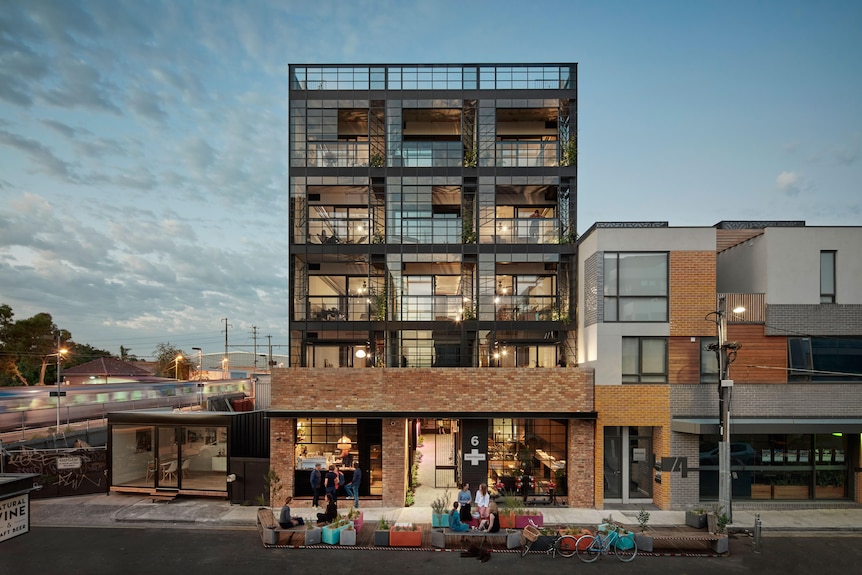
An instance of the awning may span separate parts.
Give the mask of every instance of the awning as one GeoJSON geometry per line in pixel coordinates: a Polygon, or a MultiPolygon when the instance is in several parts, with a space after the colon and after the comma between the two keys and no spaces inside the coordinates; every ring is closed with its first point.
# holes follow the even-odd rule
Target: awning
{"type": "MultiPolygon", "coordinates": [[[[731,418],[731,433],[736,434],[802,433],[809,434],[838,433],[862,433],[862,418],[731,418]]],[[[719,434],[719,423],[717,418],[676,418],[671,421],[671,431],[690,434],[708,434],[715,435],[719,434]]]]}

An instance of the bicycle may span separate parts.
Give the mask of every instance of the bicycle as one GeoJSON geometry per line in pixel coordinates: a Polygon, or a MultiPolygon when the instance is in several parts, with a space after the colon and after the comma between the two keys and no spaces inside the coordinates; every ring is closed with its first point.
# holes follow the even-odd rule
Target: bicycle
{"type": "Polygon", "coordinates": [[[619,526],[615,526],[605,537],[598,531],[596,535],[582,535],[576,542],[577,555],[583,562],[588,563],[594,562],[602,554],[608,555],[612,547],[617,558],[623,562],[630,562],[637,556],[637,545],[633,534],[619,535],[619,526]]]}
{"type": "MultiPolygon", "coordinates": [[[[577,539],[571,535],[558,534],[546,551],[553,559],[557,553],[564,557],[571,557],[577,553],[577,539]]],[[[529,520],[530,525],[526,526],[522,533],[523,542],[521,552],[521,557],[525,557],[536,540],[538,540],[540,533],[538,526],[531,520],[529,520]]]]}

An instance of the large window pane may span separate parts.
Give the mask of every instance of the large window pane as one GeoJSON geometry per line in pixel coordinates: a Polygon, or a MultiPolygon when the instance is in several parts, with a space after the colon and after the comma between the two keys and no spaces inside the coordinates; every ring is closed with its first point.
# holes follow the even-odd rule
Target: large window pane
{"type": "Polygon", "coordinates": [[[619,254],[619,293],[623,295],[667,295],[667,254],[619,254]]]}

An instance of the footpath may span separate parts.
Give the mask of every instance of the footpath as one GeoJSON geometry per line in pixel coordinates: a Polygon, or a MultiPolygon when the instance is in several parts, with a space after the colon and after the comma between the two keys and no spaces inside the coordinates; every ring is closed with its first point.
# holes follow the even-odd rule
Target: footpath
{"type": "MultiPolygon", "coordinates": [[[[214,529],[256,529],[257,506],[234,505],[227,501],[201,498],[179,498],[171,502],[155,502],[149,497],[113,493],[48,499],[31,499],[31,526],[58,527],[126,527],[162,525],[175,528],[214,529]]],[[[732,523],[728,525],[728,532],[753,531],[756,513],[760,515],[762,537],[787,535],[844,534],[862,536],[862,506],[849,505],[845,507],[822,509],[734,509],[732,523]]],[[[639,508],[596,510],[592,509],[557,507],[536,507],[543,513],[545,525],[564,525],[595,526],[602,522],[602,518],[612,515],[614,521],[636,527],[639,508]]],[[[377,521],[381,516],[396,522],[429,523],[432,512],[430,506],[418,505],[402,508],[384,508],[374,501],[369,501],[364,505],[360,502],[366,521],[377,521]]],[[[650,509],[649,527],[685,526],[684,511],[666,511],[650,509]]],[[[317,510],[295,500],[292,504],[292,514],[313,521],[317,510]]],[[[346,513],[348,503],[340,501],[346,513]]]]}

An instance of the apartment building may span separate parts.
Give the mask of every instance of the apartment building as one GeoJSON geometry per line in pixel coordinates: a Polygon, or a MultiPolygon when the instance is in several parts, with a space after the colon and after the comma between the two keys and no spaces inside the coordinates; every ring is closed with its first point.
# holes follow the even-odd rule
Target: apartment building
{"type": "Polygon", "coordinates": [[[671,228],[664,222],[595,223],[579,240],[578,366],[595,368],[596,449],[595,466],[597,504],[652,502],[666,509],[691,507],[718,498],[719,372],[717,328],[721,312],[727,322],[726,351],[729,362],[731,446],[731,494],[736,504],[756,500],[859,501],[860,425],[862,421],[862,260],[857,252],[862,243],[862,227],[830,228],[805,227],[804,222],[722,222],[711,228],[671,228]]]}
{"type": "Polygon", "coordinates": [[[291,343],[289,368],[272,370],[272,462],[292,494],[308,496],[308,476],[315,463],[343,465],[349,478],[355,464],[366,470],[363,494],[400,506],[410,482],[411,448],[427,425],[447,446],[438,461],[438,486],[452,486],[463,481],[513,488],[524,474],[536,492],[566,494],[571,505],[593,506],[592,446],[594,421],[592,371],[574,368],[575,332],[577,165],[577,65],[565,64],[353,65],[290,65],[290,148],[289,269],[292,298],[288,309],[291,343]]]}

